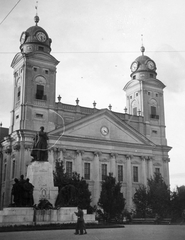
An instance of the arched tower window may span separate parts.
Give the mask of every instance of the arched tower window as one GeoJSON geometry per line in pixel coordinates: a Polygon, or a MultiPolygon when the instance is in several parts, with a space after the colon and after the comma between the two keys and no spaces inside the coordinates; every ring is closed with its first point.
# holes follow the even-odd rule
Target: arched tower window
{"type": "Polygon", "coordinates": [[[46,96],[45,91],[46,81],[44,77],[40,76],[38,76],[38,78],[37,76],[35,80],[36,86],[36,91],[35,95],[36,99],[42,100],[46,100],[47,99],[46,96]]]}
{"type": "Polygon", "coordinates": [[[159,119],[159,115],[157,113],[157,103],[155,99],[151,99],[150,104],[150,117],[153,119],[159,119]]]}

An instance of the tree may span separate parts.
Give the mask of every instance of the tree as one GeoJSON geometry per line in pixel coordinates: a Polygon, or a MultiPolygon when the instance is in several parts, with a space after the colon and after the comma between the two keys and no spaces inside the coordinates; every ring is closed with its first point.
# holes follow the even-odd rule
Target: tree
{"type": "Polygon", "coordinates": [[[154,177],[149,179],[148,180],[148,200],[149,208],[153,210],[151,211],[155,214],[157,214],[161,217],[165,217],[169,215],[170,211],[170,190],[168,186],[164,181],[161,174],[159,173],[154,173],[154,177]]]}
{"type": "Polygon", "coordinates": [[[148,203],[148,193],[147,189],[144,185],[140,185],[136,190],[135,194],[134,195],[133,201],[136,207],[137,217],[146,217],[147,214],[149,209],[148,208],[149,204],[148,203]]]}
{"type": "Polygon", "coordinates": [[[57,169],[53,172],[54,178],[54,185],[58,187],[58,192],[60,192],[60,189],[68,184],[69,180],[69,177],[65,174],[65,170],[63,165],[63,161],[59,161],[61,160],[59,159],[56,160],[56,165],[55,169],[57,169]]]}
{"type": "Polygon", "coordinates": [[[83,209],[87,209],[87,210],[90,214],[92,211],[92,207],[90,206],[91,200],[91,193],[89,190],[87,182],[82,178],[81,179],[79,174],[75,172],[73,172],[71,177],[66,173],[63,164],[63,162],[58,160],[57,162],[56,160],[56,170],[54,173],[54,180],[55,186],[58,186],[58,190],[59,189],[57,198],[55,204],[56,207],[62,207],[79,206],[83,209]]]}
{"type": "Polygon", "coordinates": [[[176,188],[176,191],[173,191],[171,195],[171,207],[172,217],[174,221],[176,221],[181,220],[182,216],[182,212],[185,208],[185,186],[182,185],[182,186],[176,188]]]}
{"type": "Polygon", "coordinates": [[[125,205],[125,200],[123,196],[123,193],[119,192],[121,191],[121,184],[120,182],[116,183],[116,179],[110,174],[108,175],[102,183],[102,190],[100,194],[100,198],[98,202],[98,205],[102,208],[104,212],[104,216],[105,220],[110,221],[110,220],[115,218],[119,218],[122,213],[123,210],[125,205]]]}
{"type": "Polygon", "coordinates": [[[170,211],[170,192],[169,188],[165,182],[164,181],[160,173],[154,173],[154,174],[153,178],[148,179],[147,186],[148,187],[142,186],[141,186],[137,189],[133,199],[134,202],[136,207],[136,214],[138,215],[142,215],[139,217],[146,217],[149,213],[153,215],[154,217],[157,213],[160,217],[165,217],[169,215],[170,211]]]}

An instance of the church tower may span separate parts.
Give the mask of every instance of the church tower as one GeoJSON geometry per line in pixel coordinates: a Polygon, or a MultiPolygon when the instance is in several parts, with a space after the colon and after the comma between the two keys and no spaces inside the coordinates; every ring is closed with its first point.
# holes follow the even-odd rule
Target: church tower
{"type": "Polygon", "coordinates": [[[124,89],[126,92],[126,98],[127,108],[128,114],[140,116],[144,117],[145,129],[145,133],[144,131],[145,136],[153,142],[158,145],[167,145],[167,142],[165,134],[165,127],[164,104],[163,90],[165,86],[161,81],[156,78],[157,74],[156,69],[156,65],[154,61],[144,54],[145,49],[143,45],[141,48],[142,55],[135,59],[135,60],[131,65],[131,80],[125,85],[124,89]]]}
{"type": "Polygon", "coordinates": [[[10,134],[17,130],[29,130],[38,131],[41,126],[45,126],[44,127],[47,132],[53,130],[55,127],[54,118],[54,114],[52,110],[55,106],[56,71],[56,67],[59,62],[50,54],[51,50],[51,40],[46,31],[42,27],[38,26],[39,18],[36,14],[35,19],[35,26],[30,27],[26,31],[21,34],[20,41],[20,48],[21,52],[17,53],[14,58],[12,62],[11,66],[14,70],[14,88],[13,109],[11,113],[11,124],[9,132],[10,134]]]}

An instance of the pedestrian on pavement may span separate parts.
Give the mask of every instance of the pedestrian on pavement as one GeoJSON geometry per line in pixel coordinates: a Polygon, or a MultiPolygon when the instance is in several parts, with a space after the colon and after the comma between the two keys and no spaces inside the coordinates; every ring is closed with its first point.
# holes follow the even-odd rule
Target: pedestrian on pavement
{"type": "MultiPolygon", "coordinates": [[[[78,207],[78,212],[75,212],[75,213],[77,217],[76,229],[75,234],[79,234],[80,232],[81,236],[83,234],[84,224],[83,212],[81,208],[80,207],[79,205],[78,207]]],[[[85,231],[86,233],[86,230],[85,231]]]]}

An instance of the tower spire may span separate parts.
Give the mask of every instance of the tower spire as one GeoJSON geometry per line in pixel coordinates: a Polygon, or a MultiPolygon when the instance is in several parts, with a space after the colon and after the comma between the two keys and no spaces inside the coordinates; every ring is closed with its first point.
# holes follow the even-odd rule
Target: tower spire
{"type": "Polygon", "coordinates": [[[39,23],[38,10],[37,12],[38,8],[38,1],[36,1],[35,10],[36,8],[36,16],[34,18],[36,25],[37,26],[38,21],[39,23]]]}
{"type": "Polygon", "coordinates": [[[141,49],[142,55],[144,55],[145,49],[145,47],[143,45],[143,34],[141,34],[141,49]]]}

